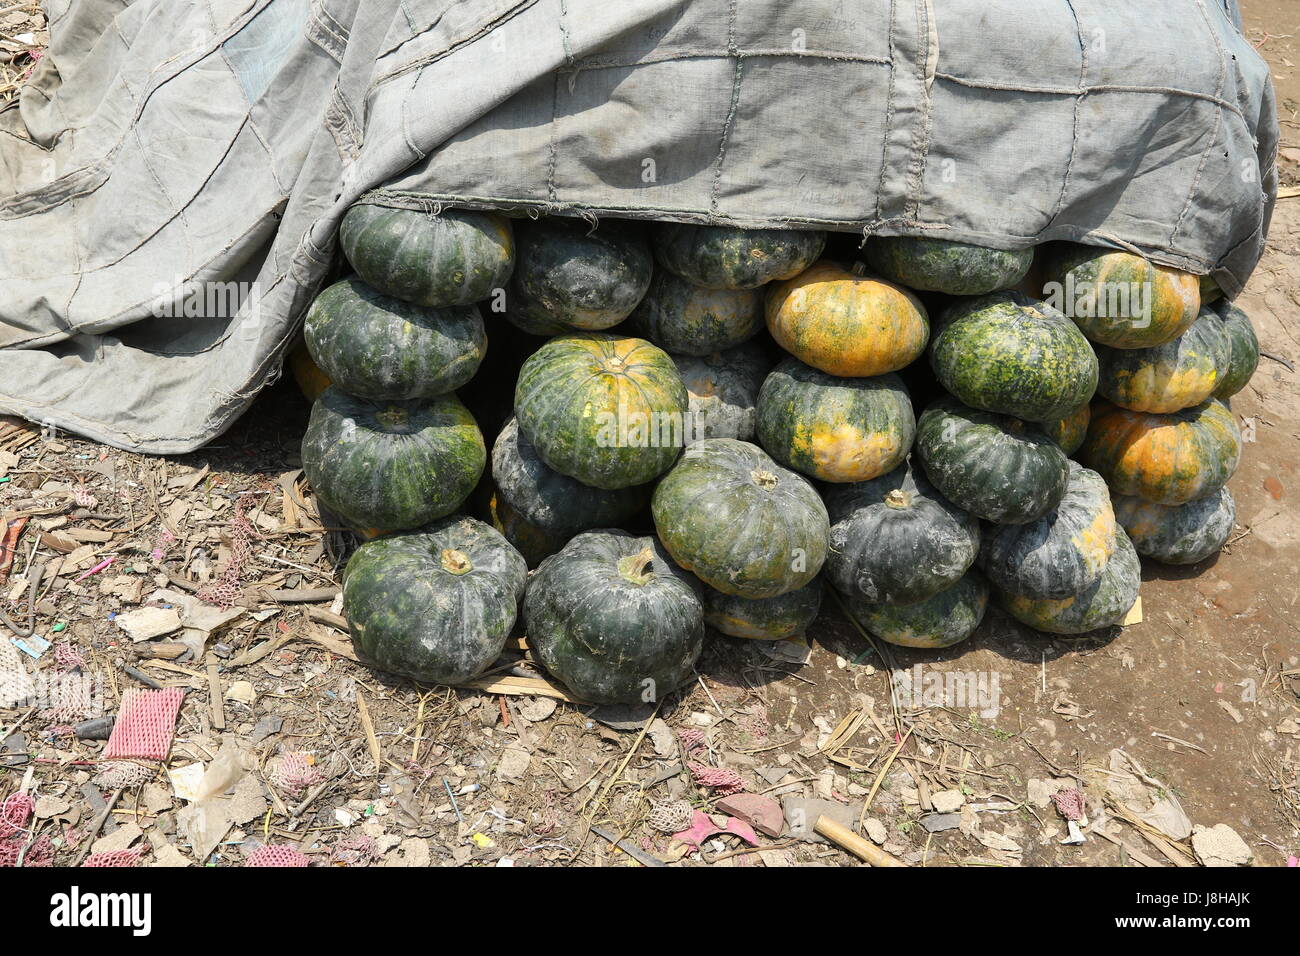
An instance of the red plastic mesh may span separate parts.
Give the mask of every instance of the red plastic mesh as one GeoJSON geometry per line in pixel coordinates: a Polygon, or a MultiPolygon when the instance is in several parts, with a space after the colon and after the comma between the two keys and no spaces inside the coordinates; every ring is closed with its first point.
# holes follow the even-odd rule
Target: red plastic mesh
{"type": "Polygon", "coordinates": [[[728,795],[744,790],[744,781],[735,771],[728,768],[713,768],[692,761],[687,764],[696,782],[701,785],[715,790],[721,795],[728,795]]]}
{"type": "Polygon", "coordinates": [[[168,756],[175,732],[176,719],[185,694],[179,687],[158,690],[134,690],[126,693],[103,754],[103,759],[150,759],[165,760],[168,756]]]}
{"type": "Polygon", "coordinates": [[[245,867],[293,867],[300,868],[309,867],[310,859],[300,852],[290,847],[282,845],[263,845],[251,853],[244,863],[245,867]]]}
{"type": "Polygon", "coordinates": [[[144,852],[144,846],[139,847],[93,853],[88,856],[82,866],[87,867],[134,867],[138,865],[144,852]]]}
{"type": "Polygon", "coordinates": [[[704,744],[705,736],[704,731],[696,728],[681,729],[677,733],[679,739],[683,747],[688,753],[700,747],[704,744]]]}
{"type": "Polygon", "coordinates": [[[23,832],[30,817],[34,810],[34,801],[30,794],[22,792],[9,795],[0,806],[0,836],[9,836],[17,832],[23,832]]]}
{"type": "Polygon", "coordinates": [[[23,856],[22,867],[50,867],[53,863],[53,845],[50,837],[46,834],[39,837],[22,853],[28,839],[26,833],[0,840],[0,868],[10,868],[18,866],[19,855],[23,856]]]}
{"type": "Polygon", "coordinates": [[[319,768],[314,765],[310,756],[304,752],[292,751],[283,754],[274,759],[268,768],[268,778],[275,787],[292,797],[301,796],[309,789],[323,782],[326,778],[319,768]]]}
{"type": "Polygon", "coordinates": [[[1085,802],[1083,794],[1076,788],[1067,788],[1053,794],[1051,798],[1061,816],[1068,820],[1077,821],[1083,819],[1085,802]]]}
{"type": "Polygon", "coordinates": [[[243,564],[253,555],[252,542],[256,534],[246,516],[246,510],[253,502],[253,495],[242,495],[237,500],[230,526],[230,556],[213,581],[196,593],[200,600],[225,608],[231,607],[240,596],[243,564]]]}

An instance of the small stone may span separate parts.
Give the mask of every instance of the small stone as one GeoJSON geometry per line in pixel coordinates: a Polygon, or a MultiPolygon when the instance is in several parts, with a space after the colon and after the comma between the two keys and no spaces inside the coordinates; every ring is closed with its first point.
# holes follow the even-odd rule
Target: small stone
{"type": "Polygon", "coordinates": [[[520,779],[527,773],[531,760],[531,756],[527,751],[514,747],[508,747],[502,753],[496,769],[497,775],[504,780],[513,780],[520,779]]]}
{"type": "Polygon", "coordinates": [[[958,812],[965,802],[965,796],[958,790],[942,790],[931,795],[931,802],[936,812],[943,814],[958,812]]]}
{"type": "Polygon", "coordinates": [[[952,813],[933,813],[925,815],[920,818],[921,825],[929,832],[934,833],[958,828],[962,822],[960,813],[952,813]]]}
{"type": "Polygon", "coordinates": [[[527,721],[536,723],[549,718],[555,711],[558,703],[552,698],[539,696],[526,699],[519,704],[519,713],[527,721]]]}
{"type": "Polygon", "coordinates": [[[858,827],[861,804],[847,805],[832,801],[786,796],[782,802],[784,816],[790,835],[805,842],[824,843],[829,842],[814,830],[818,816],[825,816],[856,832],[858,827]]]}
{"type": "Polygon", "coordinates": [[[142,642],[175,632],[181,628],[180,617],[175,609],[167,608],[145,607],[118,615],[114,618],[114,623],[125,632],[136,643],[142,642]]]}
{"type": "Polygon", "coordinates": [[[1191,839],[1193,849],[1202,866],[1211,867],[1246,866],[1252,862],[1253,854],[1246,843],[1232,828],[1225,824],[1219,824],[1209,829],[1199,825],[1193,828],[1191,839]]]}
{"type": "Polygon", "coordinates": [[[887,829],[881,821],[875,818],[868,818],[864,824],[865,831],[867,835],[872,841],[878,845],[882,845],[886,842],[888,835],[887,829]]]}

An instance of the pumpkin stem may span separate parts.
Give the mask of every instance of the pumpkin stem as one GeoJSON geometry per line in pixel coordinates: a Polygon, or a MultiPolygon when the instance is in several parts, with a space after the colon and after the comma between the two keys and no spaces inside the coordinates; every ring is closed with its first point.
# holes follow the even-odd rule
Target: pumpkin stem
{"type": "Polygon", "coordinates": [[[441,565],[447,572],[457,576],[465,574],[474,568],[468,555],[462,551],[455,549],[443,549],[440,557],[441,565]]]}
{"type": "Polygon", "coordinates": [[[385,427],[391,429],[403,429],[409,424],[410,414],[408,409],[400,405],[392,404],[375,414],[376,420],[385,427]]]}
{"type": "Polygon", "coordinates": [[[895,509],[904,509],[910,506],[912,499],[910,494],[902,489],[892,489],[884,498],[884,503],[889,507],[895,509]]]}
{"type": "Polygon", "coordinates": [[[768,489],[775,487],[778,483],[778,478],[772,473],[765,469],[756,469],[751,472],[751,478],[755,484],[762,488],[768,489]]]}
{"type": "Polygon", "coordinates": [[[641,551],[636,554],[621,558],[618,563],[618,569],[622,577],[631,583],[638,585],[645,585],[655,576],[652,567],[654,556],[653,548],[647,546],[641,551]]]}

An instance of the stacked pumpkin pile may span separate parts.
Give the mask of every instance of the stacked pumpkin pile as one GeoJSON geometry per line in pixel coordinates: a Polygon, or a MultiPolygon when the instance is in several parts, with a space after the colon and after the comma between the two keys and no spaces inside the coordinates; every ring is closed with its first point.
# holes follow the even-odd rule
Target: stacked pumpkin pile
{"type": "Polygon", "coordinates": [[[515,221],[466,211],[439,216],[360,205],[345,217],[341,245],[357,275],[326,288],[307,317],[306,347],[332,386],[316,399],[303,449],[303,466],[323,506],[368,536],[345,570],[344,604],[359,654],[380,667],[425,681],[458,684],[488,668],[500,653],[522,600],[526,636],[542,663],[580,697],[597,703],[654,699],[690,677],[708,625],[730,636],[775,640],[801,634],[819,613],[825,580],[864,627],[883,641],[914,647],[947,647],[971,636],[993,596],[1017,619],[1044,632],[1078,634],[1121,622],[1138,597],[1139,553],[1163,562],[1196,563],[1221,548],[1234,523],[1227,483],[1240,456],[1240,433],[1224,401],[1248,381],[1259,355],[1248,318],[1225,301],[1202,308],[1199,280],[1127,253],[1064,245],[1009,252],[932,239],[869,239],[862,264],[856,238],[812,232],[548,219],[515,221]],[[472,381],[491,338],[494,368],[472,381]],[[488,473],[480,423],[496,436],[488,473]],[[476,301],[493,311],[487,334],[476,301]]]}

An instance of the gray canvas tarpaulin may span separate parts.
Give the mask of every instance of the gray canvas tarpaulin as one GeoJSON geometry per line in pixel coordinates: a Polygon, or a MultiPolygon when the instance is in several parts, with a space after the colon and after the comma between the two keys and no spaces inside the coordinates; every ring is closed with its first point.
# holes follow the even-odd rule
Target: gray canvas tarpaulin
{"type": "Polygon", "coordinates": [[[47,0],[52,42],[16,106],[0,113],[0,408],[124,447],[155,452],[187,452],[218,436],[278,373],[282,357],[330,265],[338,220],[355,199],[433,210],[451,204],[541,212],[940,236],[1011,249],[1062,238],[1136,249],[1158,261],[1214,277],[1235,295],[1260,257],[1275,189],[1276,120],[1269,71],[1240,33],[1234,0],[205,0],[47,0]]]}

